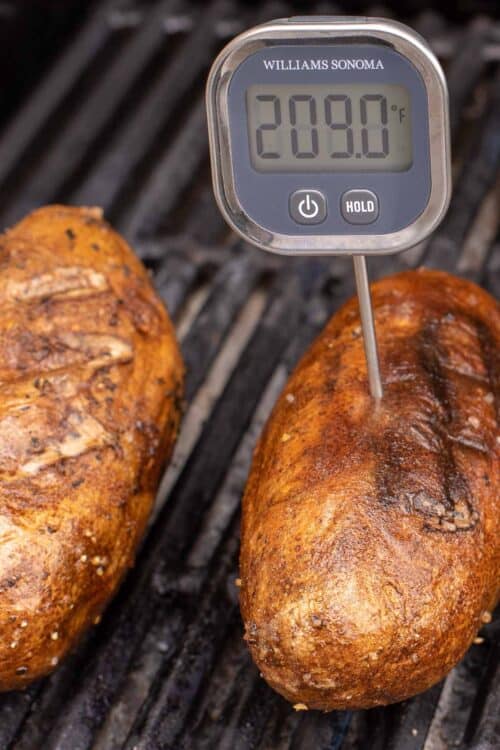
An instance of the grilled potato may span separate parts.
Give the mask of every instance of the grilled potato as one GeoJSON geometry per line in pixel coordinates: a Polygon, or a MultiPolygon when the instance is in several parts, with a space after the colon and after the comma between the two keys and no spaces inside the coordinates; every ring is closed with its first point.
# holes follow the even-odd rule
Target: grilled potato
{"type": "Polygon", "coordinates": [[[500,439],[498,435],[500,318],[498,304],[476,285],[439,271],[423,270],[399,274],[376,283],[372,288],[385,393],[380,404],[370,399],[357,300],[351,300],[336,314],[299,364],[277,404],[258,445],[244,499],[241,556],[241,604],[247,640],[256,664],[270,685],[299,707],[324,709],[365,708],[403,700],[437,683],[461,658],[498,599],[500,582],[500,439]]]}
{"type": "Polygon", "coordinates": [[[171,322],[143,267],[126,244],[102,219],[100,209],[53,206],[38,210],[1,237],[0,272],[0,564],[0,690],[18,688],[53,669],[81,635],[97,619],[131,564],[150,511],[161,468],[169,455],[179,426],[183,367],[171,322]]]}

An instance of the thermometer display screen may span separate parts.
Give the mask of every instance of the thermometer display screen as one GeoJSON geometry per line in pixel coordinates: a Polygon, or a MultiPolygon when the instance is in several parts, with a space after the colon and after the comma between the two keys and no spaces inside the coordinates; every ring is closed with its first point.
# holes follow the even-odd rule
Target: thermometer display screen
{"type": "Polygon", "coordinates": [[[252,85],[246,91],[246,102],[251,160],[254,168],[261,172],[398,172],[410,169],[413,159],[410,101],[409,91],[403,86],[392,84],[320,84],[316,85],[270,84],[252,85]]]}

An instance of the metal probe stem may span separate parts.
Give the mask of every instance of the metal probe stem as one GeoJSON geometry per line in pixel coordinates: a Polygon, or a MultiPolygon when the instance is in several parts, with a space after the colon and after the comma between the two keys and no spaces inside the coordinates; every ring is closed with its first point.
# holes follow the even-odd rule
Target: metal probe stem
{"type": "Polygon", "coordinates": [[[380,372],[376,335],[370,291],[369,287],[366,260],[365,255],[354,255],[353,258],[355,275],[362,327],[365,353],[367,364],[369,383],[371,395],[376,399],[381,399],[383,395],[383,390],[380,372]]]}

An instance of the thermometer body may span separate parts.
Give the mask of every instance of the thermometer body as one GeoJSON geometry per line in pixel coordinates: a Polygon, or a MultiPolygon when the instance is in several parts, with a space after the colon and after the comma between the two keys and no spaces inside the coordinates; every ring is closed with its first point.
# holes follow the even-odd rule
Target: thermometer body
{"type": "Polygon", "coordinates": [[[226,46],[212,66],[207,87],[207,105],[214,192],[221,211],[232,228],[248,241],[266,251],[283,254],[317,255],[338,254],[357,256],[355,266],[372,394],[382,395],[364,256],[399,252],[419,243],[437,227],[447,208],[451,195],[448,95],[441,67],[423,39],[406,26],[385,19],[309,17],[277,20],[246,31],[226,46]]]}

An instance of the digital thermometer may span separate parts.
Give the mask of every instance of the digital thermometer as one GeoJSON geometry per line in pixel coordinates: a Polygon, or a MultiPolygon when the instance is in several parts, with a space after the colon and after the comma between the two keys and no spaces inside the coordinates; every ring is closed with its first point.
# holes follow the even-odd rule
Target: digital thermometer
{"type": "Polygon", "coordinates": [[[448,205],[451,191],[448,98],[446,84],[440,65],[424,40],[408,27],[390,20],[352,17],[303,17],[278,20],[250,29],[230,42],[219,55],[210,72],[207,89],[207,104],[214,191],[220,210],[232,228],[252,244],[270,252],[295,255],[353,254],[372,395],[380,397],[382,393],[370,297],[364,256],[400,252],[420,242],[439,225],[448,205]]]}

